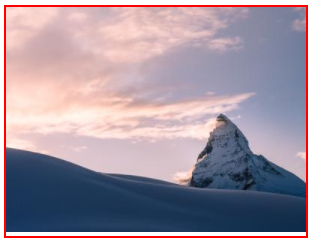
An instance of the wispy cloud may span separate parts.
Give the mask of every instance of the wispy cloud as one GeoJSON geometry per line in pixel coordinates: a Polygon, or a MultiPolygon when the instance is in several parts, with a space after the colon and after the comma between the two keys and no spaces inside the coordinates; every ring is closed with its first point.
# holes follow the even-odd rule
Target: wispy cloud
{"type": "Polygon", "coordinates": [[[238,50],[242,48],[243,48],[243,41],[241,37],[235,36],[237,37],[233,37],[219,38],[211,40],[208,44],[208,48],[212,50],[218,51],[223,53],[229,50],[238,50]]]}
{"type": "Polygon", "coordinates": [[[47,35],[45,30],[50,29],[52,32],[56,24],[61,24],[61,28],[66,30],[68,35],[85,50],[113,62],[137,62],[151,58],[155,56],[160,55],[170,50],[186,46],[205,47],[209,49],[222,51],[241,48],[242,41],[242,37],[218,37],[218,32],[229,27],[234,22],[248,16],[248,8],[105,8],[90,9],[86,8],[71,8],[67,9],[61,8],[28,8],[9,8],[7,13],[8,49],[21,47],[40,35],[41,30],[47,35]]]}
{"type": "Polygon", "coordinates": [[[6,143],[6,146],[9,147],[21,149],[32,150],[36,147],[35,146],[32,142],[25,140],[19,139],[15,139],[9,138],[6,143]]]}
{"type": "Polygon", "coordinates": [[[87,147],[85,146],[74,146],[76,147],[72,146],[62,145],[63,148],[68,149],[77,153],[79,153],[87,149],[87,147]]]}
{"type": "Polygon", "coordinates": [[[248,12],[247,8],[113,8],[114,18],[110,21],[114,23],[100,28],[100,35],[104,36],[105,40],[108,44],[108,50],[103,53],[110,59],[116,61],[122,61],[126,62],[141,61],[155,56],[160,55],[169,50],[184,46],[205,47],[212,50],[225,51],[242,48],[242,37],[232,37],[216,38],[219,31],[226,28],[233,22],[247,16],[248,12]],[[124,30],[127,30],[125,34],[124,30]]]}
{"type": "Polygon", "coordinates": [[[6,147],[14,148],[17,149],[21,149],[25,150],[32,151],[44,154],[48,154],[48,151],[39,149],[39,147],[33,143],[34,142],[28,140],[15,138],[10,136],[8,138],[6,142],[6,147]]]}
{"type": "Polygon", "coordinates": [[[7,47],[6,45],[8,51],[13,49],[22,47],[25,43],[29,41],[36,36],[36,34],[40,31],[56,17],[58,12],[58,8],[47,8],[43,7],[33,8],[14,7],[12,8],[7,8],[6,22],[7,26],[7,47]]]}
{"type": "Polygon", "coordinates": [[[173,175],[173,179],[175,183],[182,185],[189,186],[191,182],[192,177],[192,173],[193,173],[195,167],[194,166],[188,171],[181,172],[177,172],[173,175]]]}
{"type": "Polygon", "coordinates": [[[228,96],[207,96],[203,98],[172,103],[155,103],[148,101],[137,103],[129,98],[121,101],[113,97],[110,99],[101,101],[96,99],[93,101],[81,98],[75,101],[73,105],[65,108],[61,103],[59,107],[54,107],[52,111],[49,111],[50,104],[41,104],[36,108],[31,107],[25,108],[21,100],[20,107],[17,103],[15,109],[8,110],[7,123],[7,132],[10,136],[18,131],[29,133],[39,133],[43,134],[60,133],[71,133],[84,136],[89,136],[101,138],[136,139],[142,138],[153,139],[164,139],[187,138],[206,139],[210,130],[213,128],[213,120],[204,123],[206,116],[230,111],[238,109],[238,105],[254,95],[253,93],[228,96]]]}
{"type": "Polygon", "coordinates": [[[167,93],[178,92],[178,87],[170,88],[169,80],[159,84],[150,84],[146,81],[141,82],[140,65],[158,56],[191,47],[223,54],[232,50],[238,50],[243,47],[243,39],[239,36],[220,36],[221,30],[228,28],[234,22],[247,17],[249,9],[243,8],[7,8],[7,136],[13,139],[24,133],[38,133],[43,134],[64,133],[101,138],[140,139],[156,140],[160,139],[189,138],[204,139],[214,124],[209,118],[213,115],[238,109],[240,104],[254,95],[254,93],[247,93],[220,95],[211,94],[200,97],[188,97],[188,99],[170,99],[167,93]]]}
{"type": "Polygon", "coordinates": [[[296,157],[298,157],[304,160],[306,160],[306,152],[298,152],[296,155],[296,157]]]}
{"type": "Polygon", "coordinates": [[[306,8],[304,7],[298,7],[294,9],[296,10],[295,11],[299,13],[300,17],[301,18],[295,19],[292,23],[292,29],[296,31],[304,31],[305,33],[306,29],[306,8]]]}

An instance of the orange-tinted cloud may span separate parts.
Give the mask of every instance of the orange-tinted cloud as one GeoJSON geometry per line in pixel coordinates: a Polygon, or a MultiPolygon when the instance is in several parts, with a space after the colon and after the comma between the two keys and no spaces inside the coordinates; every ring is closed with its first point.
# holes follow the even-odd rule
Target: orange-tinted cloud
{"type": "Polygon", "coordinates": [[[298,157],[304,160],[306,160],[306,152],[300,152],[296,154],[296,157],[298,157]]]}
{"type": "Polygon", "coordinates": [[[187,99],[171,100],[165,98],[165,94],[158,92],[156,98],[148,97],[148,93],[166,90],[158,84],[151,85],[140,84],[137,66],[150,59],[186,47],[205,49],[223,53],[232,50],[237,50],[243,47],[243,39],[238,36],[219,36],[219,32],[238,20],[247,17],[248,10],[244,8],[8,8],[7,16],[7,135],[11,140],[11,145],[27,143],[18,141],[19,135],[25,133],[38,133],[42,134],[65,133],[102,138],[139,139],[157,140],[161,139],[188,138],[205,139],[214,123],[205,116],[238,109],[239,104],[252,97],[255,93],[245,93],[233,95],[208,95],[201,97],[191,97],[187,99]]]}

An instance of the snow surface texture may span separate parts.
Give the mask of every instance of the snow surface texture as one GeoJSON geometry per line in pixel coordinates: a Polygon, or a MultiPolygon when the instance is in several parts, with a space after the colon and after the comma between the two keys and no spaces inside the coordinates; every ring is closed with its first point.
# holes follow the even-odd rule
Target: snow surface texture
{"type": "Polygon", "coordinates": [[[115,232],[145,231],[180,232],[237,232],[261,231],[268,232],[306,232],[306,202],[304,198],[276,194],[246,191],[204,189],[182,186],[158,180],[134,176],[111,175],[98,173],[59,159],[35,153],[12,149],[6,149],[6,227],[8,232],[50,232],[54,231],[85,232],[115,232]]]}
{"type": "Polygon", "coordinates": [[[199,156],[190,180],[190,185],[196,187],[205,188],[228,189],[251,190],[278,193],[304,197],[306,196],[306,184],[299,178],[295,175],[276,165],[269,161],[263,156],[253,154],[249,147],[247,139],[235,124],[230,121],[226,116],[221,114],[217,118],[217,126],[210,134],[208,142],[206,146],[199,156]]]}

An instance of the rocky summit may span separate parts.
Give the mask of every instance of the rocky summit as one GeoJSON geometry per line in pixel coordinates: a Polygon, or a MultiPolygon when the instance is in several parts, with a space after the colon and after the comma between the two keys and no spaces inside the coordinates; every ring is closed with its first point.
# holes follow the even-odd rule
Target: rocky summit
{"type": "Polygon", "coordinates": [[[216,127],[211,133],[206,146],[199,155],[191,177],[190,186],[202,188],[230,189],[259,191],[277,193],[305,197],[306,193],[306,184],[299,178],[295,175],[271,162],[261,155],[254,154],[251,150],[247,139],[238,127],[224,115],[220,114],[217,118],[216,127]]]}

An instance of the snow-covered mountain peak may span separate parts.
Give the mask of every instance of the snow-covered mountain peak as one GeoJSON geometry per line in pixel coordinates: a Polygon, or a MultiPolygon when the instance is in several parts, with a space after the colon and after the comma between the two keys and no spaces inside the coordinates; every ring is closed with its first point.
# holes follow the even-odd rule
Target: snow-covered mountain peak
{"type": "Polygon", "coordinates": [[[220,114],[216,119],[216,126],[214,130],[214,131],[211,132],[211,135],[222,135],[230,133],[234,133],[235,136],[238,137],[240,136],[245,138],[246,139],[242,132],[239,129],[229,118],[222,114],[220,114]]]}
{"type": "Polygon", "coordinates": [[[199,155],[191,177],[190,185],[195,187],[208,188],[229,189],[252,190],[272,192],[301,196],[305,196],[305,183],[295,175],[276,165],[269,161],[264,157],[260,155],[255,155],[251,150],[247,139],[241,131],[229,118],[220,113],[216,120],[216,127],[211,133],[205,148],[199,155]]]}
{"type": "MultiPolygon", "coordinates": [[[[241,151],[251,153],[248,143],[247,139],[237,126],[228,118],[225,115],[221,114],[216,118],[216,125],[215,129],[211,133],[207,145],[198,157],[198,161],[201,161],[203,158],[211,153],[213,153],[214,156],[221,155],[225,157],[229,155],[232,157],[236,155],[241,151]]],[[[222,158],[218,158],[220,159],[216,161],[222,161],[222,158]]]]}
{"type": "Polygon", "coordinates": [[[228,123],[232,123],[228,118],[228,117],[223,114],[221,114],[215,119],[218,121],[222,121],[228,123]]]}
{"type": "Polygon", "coordinates": [[[229,132],[236,129],[237,128],[225,115],[221,114],[217,117],[216,122],[215,134],[216,133],[221,134],[229,132]]]}

